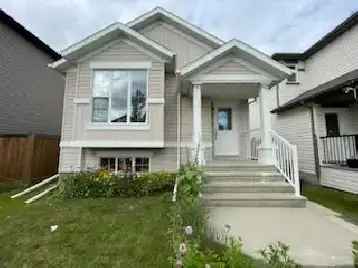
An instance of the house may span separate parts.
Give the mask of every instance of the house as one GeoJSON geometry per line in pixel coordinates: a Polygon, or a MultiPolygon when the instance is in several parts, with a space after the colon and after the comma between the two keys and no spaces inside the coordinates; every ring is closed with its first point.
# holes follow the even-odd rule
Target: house
{"type": "Polygon", "coordinates": [[[47,67],[48,63],[59,59],[60,55],[53,50],[47,45],[10,16],[0,9],[0,34],[1,38],[0,47],[0,165],[0,181],[5,180],[39,178],[56,173],[58,166],[58,144],[61,128],[63,93],[64,79],[62,75],[47,67]]]}
{"type": "Polygon", "coordinates": [[[284,64],[296,73],[273,88],[271,92],[272,104],[272,127],[290,142],[298,145],[299,165],[302,177],[312,182],[358,194],[358,165],[354,168],[347,166],[347,160],[353,162],[347,159],[358,159],[358,107],[357,103],[358,75],[358,12],[355,12],[342,23],[305,51],[301,53],[275,53],[272,58],[284,64]]]}
{"type": "MultiPolygon", "coordinates": [[[[293,73],[289,68],[247,44],[235,39],[226,42],[164,9],[158,7],[125,24],[116,22],[65,49],[60,60],[54,62],[49,66],[66,75],[64,100],[59,173],[68,173],[91,169],[103,168],[115,173],[168,170],[173,171],[189,161],[196,161],[209,169],[225,169],[223,176],[237,175],[238,169],[246,169],[258,183],[266,179],[272,181],[279,179],[273,168],[274,162],[292,186],[287,188],[288,184],[283,180],[273,187],[276,192],[293,193],[290,201],[292,205],[302,205],[297,175],[294,171],[294,150],[285,143],[280,144],[287,150],[288,158],[278,160],[278,147],[273,151],[271,138],[270,87],[284,80],[293,73]],[[249,100],[259,96],[261,140],[257,161],[250,161],[249,129],[249,100]],[[234,173],[224,173],[232,167],[234,173]]],[[[266,204],[272,201],[278,204],[289,195],[273,196],[266,204]]],[[[268,190],[256,185],[255,191],[268,190]]],[[[275,144],[281,142],[278,137],[275,144]]]]}
{"type": "Polygon", "coordinates": [[[59,59],[60,55],[52,49],[46,44],[16,21],[10,16],[0,9],[0,34],[1,38],[0,49],[0,134],[30,134],[28,133],[55,135],[60,135],[61,131],[62,108],[64,79],[59,73],[52,70],[47,67],[48,63],[59,59]]]}

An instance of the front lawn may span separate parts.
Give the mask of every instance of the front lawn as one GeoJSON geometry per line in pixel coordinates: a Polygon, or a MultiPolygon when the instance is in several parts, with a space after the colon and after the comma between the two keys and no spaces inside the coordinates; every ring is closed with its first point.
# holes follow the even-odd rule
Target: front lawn
{"type": "Polygon", "coordinates": [[[167,215],[170,204],[169,197],[164,195],[136,198],[108,198],[69,200],[64,201],[54,198],[50,198],[25,206],[22,200],[12,200],[4,192],[0,197],[0,267],[168,267],[168,258],[172,253],[167,236],[167,231],[170,224],[167,215]],[[51,234],[50,225],[59,225],[58,229],[51,234]]]}
{"type": "Polygon", "coordinates": [[[307,197],[311,201],[318,203],[337,212],[341,214],[343,218],[356,224],[358,224],[358,195],[345,192],[317,185],[303,184],[303,195],[307,197]]]}

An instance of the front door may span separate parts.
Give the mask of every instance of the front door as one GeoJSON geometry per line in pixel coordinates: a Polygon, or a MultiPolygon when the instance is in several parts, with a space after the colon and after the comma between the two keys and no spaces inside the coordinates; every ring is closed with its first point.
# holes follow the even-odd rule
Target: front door
{"type": "Polygon", "coordinates": [[[214,103],[214,154],[217,156],[239,156],[239,141],[238,120],[239,122],[238,113],[238,104],[227,101],[218,101],[214,103]]]}

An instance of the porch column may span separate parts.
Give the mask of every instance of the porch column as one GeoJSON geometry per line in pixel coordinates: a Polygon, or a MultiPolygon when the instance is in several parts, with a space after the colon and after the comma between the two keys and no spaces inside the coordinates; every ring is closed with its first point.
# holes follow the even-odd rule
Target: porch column
{"type": "Polygon", "coordinates": [[[273,164],[272,145],[271,136],[270,132],[271,128],[271,119],[270,106],[269,99],[270,101],[269,90],[268,85],[262,84],[259,90],[259,95],[260,117],[260,123],[261,145],[259,148],[259,152],[258,159],[259,163],[264,164],[273,164]]]}
{"type": "Polygon", "coordinates": [[[193,148],[192,159],[198,163],[199,165],[202,164],[203,159],[202,150],[202,143],[201,139],[202,135],[202,116],[201,85],[199,84],[193,84],[193,148]]]}

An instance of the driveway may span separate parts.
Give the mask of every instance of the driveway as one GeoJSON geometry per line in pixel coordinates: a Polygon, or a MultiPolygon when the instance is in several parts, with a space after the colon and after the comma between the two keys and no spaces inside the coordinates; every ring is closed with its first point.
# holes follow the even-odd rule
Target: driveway
{"type": "Polygon", "coordinates": [[[245,252],[256,257],[259,256],[258,250],[265,248],[269,244],[277,241],[281,241],[290,246],[290,255],[296,262],[305,266],[345,266],[352,267],[353,263],[352,254],[352,240],[358,240],[358,226],[352,224],[345,221],[334,212],[315,203],[307,201],[307,206],[304,208],[279,208],[219,207],[211,208],[210,213],[210,224],[218,231],[223,231],[223,224],[231,224],[232,228],[231,233],[234,236],[240,236],[243,241],[243,248],[245,252]]]}

